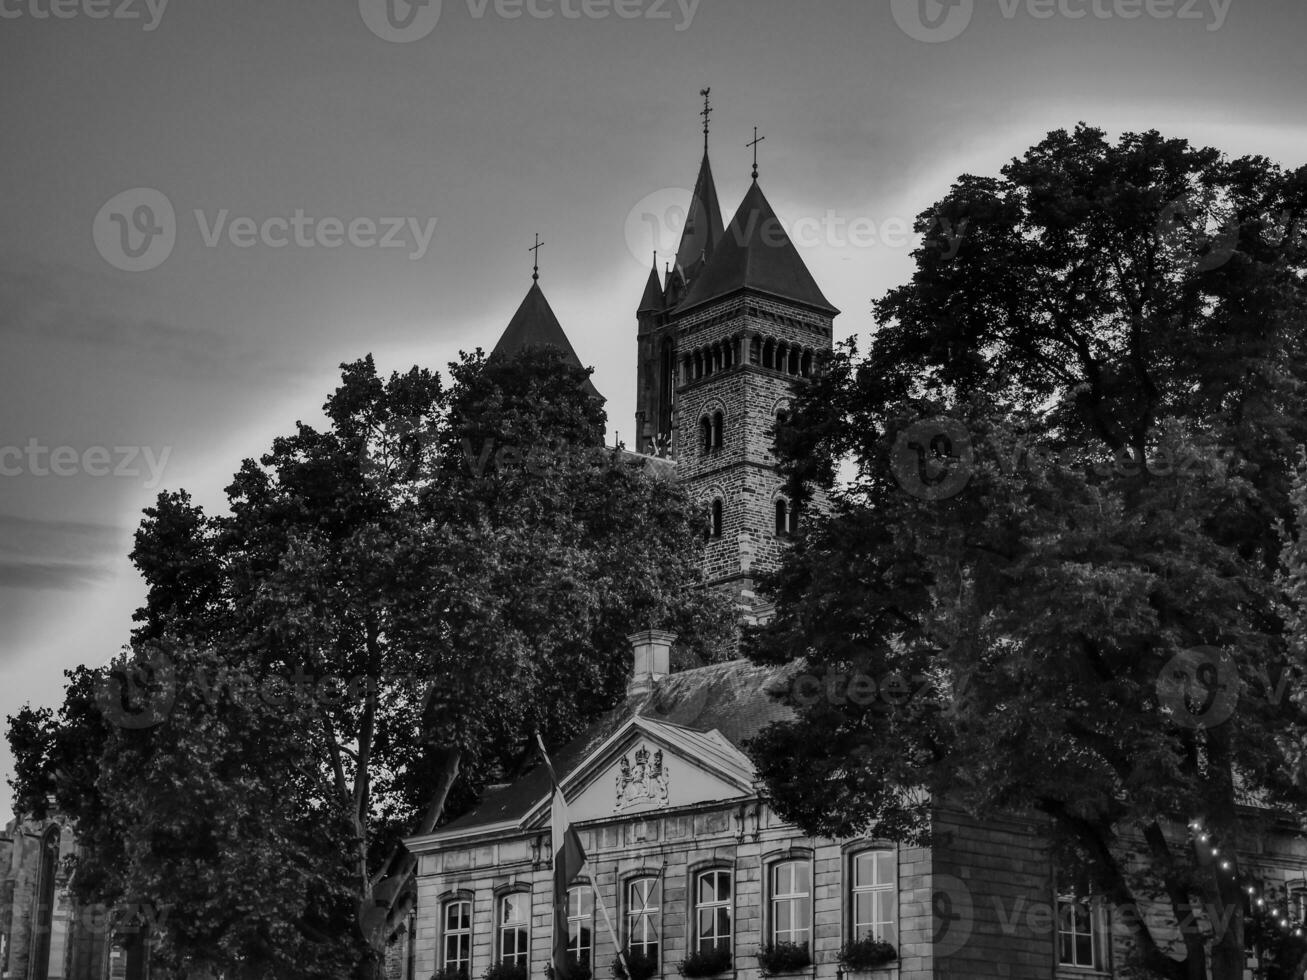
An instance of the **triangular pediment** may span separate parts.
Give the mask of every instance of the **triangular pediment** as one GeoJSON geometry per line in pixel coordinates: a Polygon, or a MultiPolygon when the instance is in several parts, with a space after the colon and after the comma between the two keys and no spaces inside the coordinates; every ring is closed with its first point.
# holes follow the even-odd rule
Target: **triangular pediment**
{"type": "MultiPolygon", "coordinates": [[[[660,811],[718,801],[748,797],[754,794],[754,769],[748,758],[717,731],[704,732],[638,717],[626,724],[562,781],[571,820],[575,823],[660,811]]],[[[528,816],[527,826],[547,824],[549,800],[545,800],[528,816]]]]}

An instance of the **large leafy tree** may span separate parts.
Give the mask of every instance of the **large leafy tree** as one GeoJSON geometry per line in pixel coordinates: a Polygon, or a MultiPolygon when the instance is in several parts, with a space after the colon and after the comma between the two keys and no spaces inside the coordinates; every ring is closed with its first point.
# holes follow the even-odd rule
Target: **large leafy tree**
{"type": "Polygon", "coordinates": [[[807,675],[788,692],[796,718],[769,730],[753,748],[780,812],[815,832],[928,838],[932,805],[948,804],[980,816],[1017,811],[1044,813],[1057,851],[1123,913],[1137,966],[1157,977],[1243,976],[1242,891],[1254,869],[1231,859],[1259,828],[1239,815],[1241,800],[1301,809],[1307,798],[1287,743],[1297,744],[1307,719],[1296,698],[1307,662],[1286,636],[1280,565],[1282,527],[1291,527],[1295,449],[1307,440],[1306,171],[1286,173],[1262,158],[1233,159],[1149,132],[1111,140],[1084,126],[1051,134],[995,177],[964,176],[917,224],[924,236],[912,280],[875,304],[879,327],[864,358],[848,345],[801,397],[779,440],[797,495],[824,489],[831,501],[773,579],[778,617],[755,641],[752,655],[767,662],[805,657],[807,675]],[[1132,913],[1159,903],[1170,925],[1132,913]]]}
{"type": "Polygon", "coordinates": [[[326,403],[327,428],[300,425],[258,462],[245,461],[228,490],[229,514],[207,515],[183,493],[162,495],[141,526],[133,556],[150,588],[128,656],[106,673],[80,674],[59,717],[29,709],[11,723],[23,803],[75,807],[80,829],[86,823],[88,887],[165,907],[157,949],[172,968],[254,977],[370,975],[379,970],[386,942],[411,906],[413,861],[398,842],[406,834],[427,832],[473,803],[485,782],[514,772],[527,759],[534,730],[551,739],[568,739],[618,698],[628,668],[625,635],[643,627],[675,629],[686,649],[711,659],[732,649],[730,606],[704,588],[699,569],[703,517],[682,492],[602,441],[603,405],[585,390],[586,375],[549,348],[501,360],[468,355],[451,367],[452,384],[420,369],[382,379],[369,359],[344,366],[342,384],[326,403]]]}

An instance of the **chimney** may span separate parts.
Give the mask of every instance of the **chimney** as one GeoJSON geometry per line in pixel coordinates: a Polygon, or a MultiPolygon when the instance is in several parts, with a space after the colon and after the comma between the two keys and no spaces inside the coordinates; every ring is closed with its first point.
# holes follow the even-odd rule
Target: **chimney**
{"type": "Polygon", "coordinates": [[[627,636],[633,652],[633,667],[627,687],[627,698],[639,697],[652,691],[654,683],[670,673],[670,658],[671,648],[677,637],[676,633],[654,630],[647,630],[627,636]]]}

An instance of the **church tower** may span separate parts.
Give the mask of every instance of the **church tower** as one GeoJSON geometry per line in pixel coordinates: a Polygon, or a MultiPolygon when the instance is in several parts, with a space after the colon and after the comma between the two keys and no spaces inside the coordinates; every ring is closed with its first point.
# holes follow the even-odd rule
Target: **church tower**
{"type": "Polygon", "coordinates": [[[656,268],[649,280],[639,314],[639,382],[637,420],[641,452],[675,456],[677,479],[710,508],[711,524],[705,571],[710,583],[737,596],[747,615],[758,607],[754,581],[759,572],[776,568],[785,540],[797,530],[799,517],[786,498],[773,447],[776,419],[787,411],[797,387],[810,377],[818,355],[833,348],[833,319],[840,312],[825,298],[761,189],[755,160],[753,181],[730,224],[717,235],[706,203],[717,196],[705,155],[678,260],[659,293],[656,268]],[[685,263],[696,244],[702,249],[698,262],[685,263]]]}

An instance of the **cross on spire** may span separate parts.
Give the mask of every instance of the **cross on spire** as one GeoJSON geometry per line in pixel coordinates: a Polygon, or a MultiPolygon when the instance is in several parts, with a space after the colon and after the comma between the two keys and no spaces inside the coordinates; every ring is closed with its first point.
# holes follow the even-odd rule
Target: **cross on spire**
{"type": "Polygon", "coordinates": [[[543,244],[538,233],[535,233],[535,245],[528,250],[533,252],[534,259],[533,270],[533,281],[538,282],[539,278],[538,253],[543,244]]]}
{"type": "Polygon", "coordinates": [[[700,114],[704,120],[704,128],[703,126],[705,149],[705,155],[708,151],[709,133],[709,124],[712,107],[710,101],[711,88],[706,86],[700,93],[704,100],[704,108],[700,114]]]}
{"type": "Polygon", "coordinates": [[[753,165],[752,178],[756,181],[759,175],[758,164],[758,152],[757,148],[760,143],[766,139],[766,136],[758,137],[758,129],[755,125],[754,130],[754,141],[745,145],[753,149],[753,165]]]}

